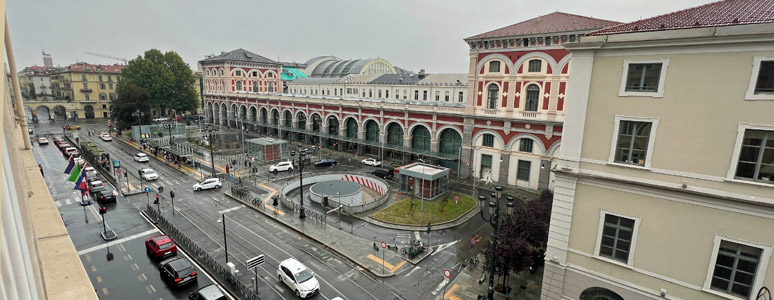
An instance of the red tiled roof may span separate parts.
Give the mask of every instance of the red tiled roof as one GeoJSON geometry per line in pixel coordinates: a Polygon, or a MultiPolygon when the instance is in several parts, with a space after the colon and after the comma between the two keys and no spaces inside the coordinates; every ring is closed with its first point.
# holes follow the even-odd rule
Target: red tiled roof
{"type": "Polygon", "coordinates": [[[122,69],[127,66],[123,65],[99,65],[83,63],[74,64],[69,66],[69,70],[73,72],[81,72],[102,73],[121,73],[122,69]]]}
{"type": "Polygon", "coordinates": [[[531,19],[498,29],[484,33],[469,37],[468,39],[499,37],[543,33],[583,30],[585,29],[594,30],[616,25],[621,24],[620,22],[598,19],[559,12],[555,12],[550,14],[531,19]]]}
{"type": "Polygon", "coordinates": [[[727,26],[768,23],[774,22],[774,0],[727,0],[712,3],[658,16],[651,18],[616,26],[589,33],[588,35],[598,35],[615,34],[639,32],[671,30],[693,28],[727,26]]]}

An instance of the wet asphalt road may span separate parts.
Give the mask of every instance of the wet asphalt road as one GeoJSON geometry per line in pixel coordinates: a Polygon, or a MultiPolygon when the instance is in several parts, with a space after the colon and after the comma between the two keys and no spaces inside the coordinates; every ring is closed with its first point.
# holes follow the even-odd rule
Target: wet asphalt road
{"type": "MultiPolygon", "coordinates": [[[[88,137],[85,130],[105,131],[104,123],[81,122],[84,128],[80,133],[82,139],[91,140],[110,153],[112,159],[121,161],[122,169],[128,171],[129,181],[134,188],[139,188],[140,182],[137,173],[138,168],[152,167],[160,173],[160,180],[141,184],[152,188],[151,200],[160,185],[164,187],[161,208],[166,218],[173,219],[180,228],[218,261],[225,263],[221,214],[226,214],[229,259],[237,264],[242,282],[251,283],[252,273],[244,268],[244,261],[259,254],[266,254],[266,263],[259,268],[259,293],[263,299],[291,299],[296,298],[287,287],[277,281],[276,267],[279,261],[294,256],[315,271],[321,283],[321,294],[314,299],[329,299],[338,296],[348,299],[434,299],[439,290],[443,269],[449,269],[478,252],[481,246],[471,246],[469,239],[490,235],[491,228],[478,218],[454,229],[435,231],[431,234],[430,245],[445,245],[444,249],[434,254],[416,266],[409,264],[397,271],[396,276],[383,280],[373,278],[348,261],[328,251],[325,246],[314,243],[253,211],[246,209],[223,195],[228,183],[222,189],[194,193],[191,187],[197,180],[152,159],[150,163],[136,163],[131,159],[136,151],[118,142],[103,142],[94,136],[88,137]],[[172,216],[169,189],[175,190],[175,212],[172,216]]],[[[109,208],[108,223],[119,234],[119,238],[147,232],[153,229],[139,214],[138,208],[143,208],[148,201],[144,193],[125,198],[119,197],[118,204],[109,208]]],[[[92,213],[77,204],[60,207],[68,227],[79,228],[72,236],[75,243],[85,249],[104,243],[97,234],[101,229],[101,224],[92,213]],[[85,233],[89,227],[92,233],[85,233]]],[[[390,243],[419,237],[426,242],[426,233],[385,229],[354,218],[343,218],[338,224],[341,229],[362,237],[390,243]]],[[[338,169],[349,172],[366,172],[373,169],[341,159],[338,169]]],[[[105,261],[106,248],[90,253],[91,261],[83,260],[88,272],[92,261],[105,261]]],[[[62,167],[53,167],[46,172],[61,173],[65,162],[52,143],[50,159],[59,158],[62,167]]],[[[37,131],[61,134],[60,124],[32,126],[37,131]]],[[[146,278],[158,279],[157,270],[137,264],[146,272],[146,278]]],[[[134,260],[147,259],[140,244],[140,253],[129,253],[134,260]]],[[[147,294],[146,284],[126,287],[147,294]]],[[[148,234],[136,238],[132,243],[141,243],[148,234]]],[[[72,192],[61,191],[74,202],[72,192]]],[[[114,261],[125,260],[121,255],[114,254],[114,261]]],[[[152,284],[157,290],[164,285],[160,282],[152,284]]],[[[96,277],[91,276],[97,287],[96,277]]],[[[56,195],[55,200],[65,196],[56,195]]],[[[110,246],[111,251],[120,251],[110,246]]],[[[129,251],[134,247],[123,247],[129,251]]],[[[123,176],[120,182],[127,182],[123,176]]],[[[198,284],[203,284],[202,276],[198,284]]]]}

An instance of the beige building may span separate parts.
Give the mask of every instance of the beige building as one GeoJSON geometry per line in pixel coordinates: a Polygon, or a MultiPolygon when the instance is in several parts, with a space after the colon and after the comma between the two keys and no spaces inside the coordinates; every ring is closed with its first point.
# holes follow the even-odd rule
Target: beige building
{"type": "Polygon", "coordinates": [[[755,299],[762,287],[774,288],[774,266],[769,265],[774,245],[774,53],[774,0],[731,0],[707,5],[597,31],[581,38],[578,43],[565,45],[572,56],[566,115],[559,161],[555,171],[557,178],[543,284],[542,299],[755,299]]]}
{"type": "MultiPolygon", "coordinates": [[[[84,63],[78,63],[69,66],[65,69],[51,76],[51,88],[55,98],[75,102],[75,110],[68,110],[66,113],[68,118],[72,118],[76,116],[80,119],[109,118],[112,101],[116,99],[116,90],[118,82],[120,79],[120,74],[125,65],[96,65],[84,63]]],[[[57,107],[53,109],[57,112],[57,107]]],[[[61,110],[66,109],[62,106],[61,110]]]]}

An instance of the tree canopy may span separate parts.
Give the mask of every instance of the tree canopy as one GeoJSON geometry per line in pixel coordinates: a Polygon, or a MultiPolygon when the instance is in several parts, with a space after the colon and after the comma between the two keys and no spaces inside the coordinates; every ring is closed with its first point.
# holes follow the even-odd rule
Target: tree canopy
{"type": "Polygon", "coordinates": [[[118,97],[112,107],[111,115],[117,123],[116,125],[118,130],[122,130],[130,127],[138,123],[137,111],[144,113],[143,123],[148,124],[150,117],[149,111],[150,107],[150,94],[147,89],[138,86],[131,83],[126,83],[119,86],[117,90],[118,97]]]}
{"type": "Polygon", "coordinates": [[[196,80],[188,64],[175,52],[171,51],[163,53],[155,48],[147,51],[142,55],[128,62],[128,66],[123,69],[117,89],[118,101],[122,100],[121,91],[127,91],[121,87],[130,84],[145,89],[149,94],[149,107],[160,109],[173,109],[178,112],[195,111],[199,104],[196,88],[196,80]]]}

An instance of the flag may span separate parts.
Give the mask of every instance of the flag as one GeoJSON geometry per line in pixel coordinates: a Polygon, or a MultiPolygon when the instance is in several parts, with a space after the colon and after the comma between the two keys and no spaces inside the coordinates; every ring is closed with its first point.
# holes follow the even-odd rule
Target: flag
{"type": "Polygon", "coordinates": [[[74,189],[81,190],[79,191],[85,192],[87,189],[85,178],[85,173],[81,173],[75,185],[74,189]]]}
{"type": "Polygon", "coordinates": [[[73,159],[71,154],[69,161],[68,159],[68,164],[64,171],[65,174],[70,174],[72,170],[75,165],[75,161],[73,159]]]}
{"type": "Polygon", "coordinates": [[[70,178],[69,176],[68,181],[73,182],[75,182],[81,172],[81,167],[79,164],[75,166],[74,170],[70,173],[70,178]]]}

